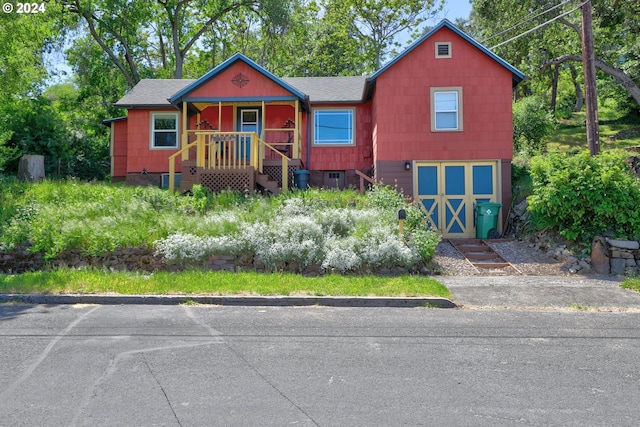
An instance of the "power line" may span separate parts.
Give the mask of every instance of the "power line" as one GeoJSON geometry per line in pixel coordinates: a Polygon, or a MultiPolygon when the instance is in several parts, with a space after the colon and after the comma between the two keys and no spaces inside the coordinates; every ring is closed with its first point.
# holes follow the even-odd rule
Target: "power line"
{"type": "Polygon", "coordinates": [[[503,45],[515,40],[523,36],[531,33],[559,19],[581,8],[585,4],[591,0],[586,0],[578,6],[574,8],[543,23],[529,30],[514,37],[496,45],[488,49],[492,50],[503,45]]]}
{"type": "Polygon", "coordinates": [[[531,20],[549,12],[568,3],[573,0],[564,0],[563,2],[544,11],[530,17],[506,29],[487,38],[481,41],[482,45],[488,41],[509,31],[518,27],[531,20]]]}

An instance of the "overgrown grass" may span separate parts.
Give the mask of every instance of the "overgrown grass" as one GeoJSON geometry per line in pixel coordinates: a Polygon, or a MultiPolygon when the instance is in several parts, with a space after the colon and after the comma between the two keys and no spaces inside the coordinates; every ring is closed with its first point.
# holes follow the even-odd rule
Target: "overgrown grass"
{"type": "Polygon", "coordinates": [[[147,187],[129,187],[117,184],[46,180],[35,184],[22,183],[12,178],[0,176],[0,250],[10,250],[20,244],[30,242],[32,252],[42,253],[50,259],[66,249],[81,248],[88,254],[94,255],[126,247],[152,247],[154,242],[176,233],[188,233],[204,236],[218,235],[233,232],[240,220],[244,222],[268,221],[276,208],[285,204],[288,199],[296,197],[311,200],[317,205],[361,208],[368,202],[354,190],[337,191],[313,189],[306,192],[292,192],[277,198],[263,197],[256,194],[243,194],[229,191],[213,194],[205,191],[195,192],[193,197],[176,195],[157,188],[147,187]],[[205,214],[212,214],[230,212],[229,221],[221,221],[214,226],[204,218],[205,214]]]}
{"type": "Polygon", "coordinates": [[[640,277],[630,277],[625,279],[621,285],[621,287],[627,289],[632,290],[638,292],[640,292],[640,277]]]}
{"type": "Polygon", "coordinates": [[[195,270],[177,273],[160,272],[149,274],[126,272],[109,272],[101,270],[75,270],[66,268],[52,271],[32,272],[15,275],[0,275],[0,293],[41,294],[90,294],[157,295],[254,295],[367,296],[431,296],[449,298],[450,294],[448,289],[434,279],[424,277],[412,276],[389,277],[328,275],[315,277],[306,277],[294,274],[275,273],[265,274],[250,272],[207,272],[195,270]]]}
{"type": "Polygon", "coordinates": [[[51,261],[66,250],[79,250],[86,255],[99,255],[123,248],[142,247],[155,250],[166,262],[197,267],[212,256],[227,255],[249,259],[269,271],[289,271],[302,272],[311,265],[317,265],[324,272],[356,273],[367,274],[373,271],[417,271],[430,260],[440,239],[435,231],[428,229],[424,213],[393,188],[380,185],[363,197],[354,190],[314,190],[286,192],[277,197],[226,191],[214,194],[200,186],[194,186],[192,196],[182,196],[152,187],[130,187],[100,183],[48,181],[31,184],[0,178],[0,200],[0,252],[8,251],[25,244],[30,252],[42,254],[51,261]],[[403,236],[399,231],[397,213],[399,208],[405,209],[407,215],[403,236]]]}
{"type": "MultiPolygon", "coordinates": [[[[640,116],[621,116],[616,104],[612,102],[604,102],[599,105],[599,131],[602,145],[602,149],[626,148],[640,146],[640,116]]],[[[548,149],[559,151],[570,151],[587,148],[586,127],[586,114],[583,112],[573,113],[569,119],[560,119],[554,132],[544,139],[548,144],[548,149]]]]}

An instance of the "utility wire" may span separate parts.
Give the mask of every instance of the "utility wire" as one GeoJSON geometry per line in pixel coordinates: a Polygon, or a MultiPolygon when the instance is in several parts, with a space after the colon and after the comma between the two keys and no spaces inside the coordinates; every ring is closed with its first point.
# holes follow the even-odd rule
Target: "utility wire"
{"type": "Polygon", "coordinates": [[[531,33],[559,19],[579,9],[591,0],[586,0],[578,6],[574,8],[543,23],[533,28],[510,39],[500,43],[488,49],[490,50],[494,49],[517,39],[523,36],[531,33]]]}
{"type": "Polygon", "coordinates": [[[507,32],[518,27],[531,20],[549,12],[568,3],[573,0],[564,0],[563,2],[546,10],[530,17],[500,32],[490,36],[487,38],[481,41],[482,44],[486,43],[486,42],[507,32]]]}

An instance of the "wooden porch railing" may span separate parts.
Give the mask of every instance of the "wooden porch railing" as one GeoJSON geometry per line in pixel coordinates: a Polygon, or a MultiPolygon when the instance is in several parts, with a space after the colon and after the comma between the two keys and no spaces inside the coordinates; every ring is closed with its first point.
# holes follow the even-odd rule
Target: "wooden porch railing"
{"type": "Polygon", "coordinates": [[[194,138],[196,139],[169,157],[169,191],[175,191],[175,170],[176,158],[183,158],[183,153],[191,153],[195,149],[196,166],[209,170],[240,170],[251,166],[260,173],[263,173],[263,163],[267,150],[271,151],[281,158],[282,164],[282,190],[288,190],[288,164],[291,159],[274,147],[260,139],[255,132],[223,132],[203,130],[186,130],[188,140],[194,138]]]}
{"type": "Polygon", "coordinates": [[[365,186],[364,182],[365,180],[369,182],[369,183],[373,185],[377,184],[375,180],[374,180],[370,177],[362,172],[358,170],[355,170],[356,175],[359,176],[360,180],[360,195],[363,195],[365,191],[365,186]]]}

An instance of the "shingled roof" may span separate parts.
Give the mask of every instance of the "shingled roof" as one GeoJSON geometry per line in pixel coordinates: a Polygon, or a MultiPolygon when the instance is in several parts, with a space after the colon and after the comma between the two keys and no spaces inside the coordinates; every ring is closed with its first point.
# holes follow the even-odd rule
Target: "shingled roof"
{"type": "MultiPolygon", "coordinates": [[[[309,96],[311,103],[354,103],[362,101],[366,78],[362,76],[351,77],[299,77],[283,78],[282,80],[301,92],[309,96]]],[[[120,108],[171,108],[170,98],[194,82],[196,80],[188,79],[143,79],[114,105],[120,108]]]]}
{"type": "Polygon", "coordinates": [[[295,77],[283,78],[283,80],[309,96],[311,103],[353,103],[362,101],[366,81],[366,77],[362,76],[348,76],[346,77],[295,77]]]}
{"type": "Polygon", "coordinates": [[[174,108],[168,99],[173,95],[195,81],[191,79],[143,79],[118,101],[114,106],[120,108],[156,108],[160,107],[169,108],[174,108]]]}

